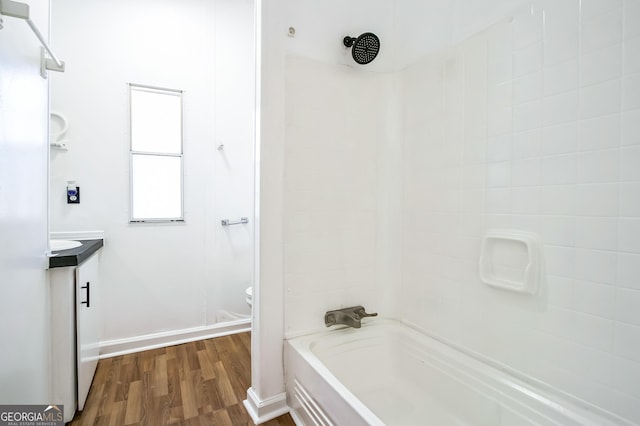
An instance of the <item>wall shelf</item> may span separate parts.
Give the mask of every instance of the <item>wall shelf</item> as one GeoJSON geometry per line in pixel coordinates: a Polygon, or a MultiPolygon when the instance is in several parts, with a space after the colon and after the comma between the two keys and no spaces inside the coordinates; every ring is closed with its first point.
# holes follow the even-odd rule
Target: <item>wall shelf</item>
{"type": "Polygon", "coordinates": [[[542,264],[542,250],[541,240],[536,234],[517,230],[496,230],[488,230],[482,240],[481,253],[479,267],[481,280],[487,285],[505,290],[522,293],[533,294],[537,293],[540,284],[542,264]]]}

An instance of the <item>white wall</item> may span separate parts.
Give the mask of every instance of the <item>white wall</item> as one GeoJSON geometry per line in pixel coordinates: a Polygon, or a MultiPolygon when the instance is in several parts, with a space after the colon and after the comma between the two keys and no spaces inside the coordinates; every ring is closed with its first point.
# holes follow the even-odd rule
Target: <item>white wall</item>
{"type": "Polygon", "coordinates": [[[66,116],[69,122],[68,151],[52,151],[51,208],[51,227],[53,231],[104,230],[106,237],[102,268],[104,288],[104,341],[131,338],[157,332],[171,332],[223,323],[240,316],[248,317],[250,311],[243,292],[252,282],[253,219],[254,22],[252,0],[185,1],[89,2],[78,0],[59,0],[53,8],[53,30],[57,47],[67,63],[67,73],[54,79],[52,87],[52,109],[66,116]],[[185,222],[178,224],[129,224],[128,129],[128,86],[129,82],[184,90],[183,100],[184,112],[185,222]],[[74,179],[81,188],[81,205],[67,205],[64,198],[65,181],[74,179]],[[249,215],[251,224],[226,228],[220,226],[220,219],[236,220],[249,215]]]}
{"type": "MultiPolygon", "coordinates": [[[[378,161],[398,157],[402,150],[389,148],[400,140],[390,136],[396,132],[394,78],[384,72],[394,65],[395,52],[392,43],[394,4],[386,2],[318,3],[296,1],[270,5],[267,10],[278,16],[264,21],[263,42],[268,38],[270,42],[263,47],[263,97],[270,105],[261,109],[269,118],[263,118],[262,148],[270,157],[261,161],[262,168],[274,168],[263,180],[262,188],[273,191],[280,185],[281,203],[276,206],[274,194],[260,210],[278,217],[283,240],[266,238],[282,255],[282,259],[273,259],[273,249],[262,250],[271,260],[267,268],[280,267],[279,274],[261,282],[262,290],[279,281],[285,292],[285,333],[292,335],[323,327],[323,313],[331,308],[360,303],[388,312],[394,308],[388,280],[399,282],[398,254],[379,244],[377,240],[391,241],[399,234],[388,233],[378,225],[398,219],[387,211],[379,212],[379,204],[400,206],[401,194],[397,189],[402,177],[396,169],[399,161],[378,161]],[[380,35],[382,48],[377,59],[365,67],[355,64],[342,42],[344,35],[357,36],[367,30],[380,35]],[[290,26],[296,29],[295,37],[288,37],[287,30],[290,26]],[[387,280],[380,290],[387,297],[378,297],[380,283],[387,280]],[[359,296],[369,294],[365,301],[359,296]]],[[[275,224],[270,224],[266,232],[273,232],[275,224]]]]}
{"type": "Polygon", "coordinates": [[[393,311],[394,299],[389,291],[400,278],[395,252],[389,246],[394,237],[382,225],[398,220],[397,213],[379,206],[400,206],[401,196],[397,189],[398,163],[392,160],[401,152],[392,145],[398,143],[395,113],[394,77],[386,72],[395,66],[397,53],[393,44],[395,4],[387,2],[323,2],[320,6],[316,3],[295,1],[285,7],[283,22],[296,28],[295,38],[282,34],[280,55],[284,58],[284,113],[285,121],[283,155],[284,178],[283,209],[284,222],[283,235],[283,280],[285,288],[285,334],[293,335],[324,327],[323,315],[329,309],[361,304],[372,310],[393,311]],[[356,64],[342,42],[344,35],[357,36],[364,32],[375,32],[381,39],[381,50],[375,61],[365,66],[356,64]],[[380,239],[390,244],[379,244],[380,239]]]}
{"type": "Polygon", "coordinates": [[[255,423],[278,416],[286,406],[284,391],[283,338],[283,324],[282,235],[283,223],[282,198],[284,119],[284,56],[282,52],[282,43],[287,34],[284,13],[283,0],[256,0],[256,155],[255,159],[256,187],[255,197],[256,203],[256,244],[254,261],[255,280],[252,315],[252,357],[251,362],[252,382],[244,404],[255,423]]]}
{"type": "MultiPolygon", "coordinates": [[[[348,51],[341,43],[345,35],[358,35],[365,31],[373,31],[382,37],[382,47],[378,62],[368,69],[379,72],[389,65],[393,50],[385,46],[385,35],[392,33],[391,9],[386,1],[346,3],[333,1],[320,3],[306,1],[270,0],[258,2],[259,72],[257,147],[258,160],[257,217],[259,221],[257,233],[258,253],[256,257],[257,288],[254,297],[254,320],[252,342],[252,352],[259,355],[252,358],[252,386],[248,394],[247,404],[254,419],[264,421],[278,414],[284,403],[284,390],[282,350],[285,315],[285,264],[291,265],[292,258],[285,259],[285,244],[289,244],[287,255],[292,255],[295,248],[291,214],[296,214],[299,227],[305,215],[314,213],[316,218],[320,211],[312,208],[298,213],[290,208],[295,201],[289,192],[285,202],[285,162],[288,155],[285,141],[289,141],[291,127],[305,123],[287,123],[287,108],[293,112],[298,106],[304,110],[317,109],[317,121],[309,125],[315,129],[322,128],[324,109],[335,107],[326,101],[339,94],[341,88],[348,97],[347,80],[341,80],[339,74],[345,75],[349,71],[320,65],[311,78],[306,79],[299,71],[315,66],[313,61],[323,61],[335,65],[355,68],[348,51]],[[304,91],[324,88],[315,81],[316,77],[340,85],[333,94],[328,91],[324,102],[314,105],[314,98],[305,99],[304,91]],[[288,71],[297,76],[298,87],[288,89],[285,83],[288,71]],[[295,37],[288,37],[288,27],[295,27],[295,37]],[[302,68],[290,68],[294,62],[302,68]]],[[[290,275],[293,271],[289,265],[287,283],[295,287],[287,296],[287,332],[294,334],[313,327],[323,326],[319,306],[306,313],[308,300],[314,296],[290,275]]],[[[318,233],[326,223],[314,228],[310,222],[307,234],[318,233]]],[[[328,144],[344,152],[346,147],[330,140],[328,144]]],[[[349,168],[343,161],[340,172],[343,177],[349,168]]],[[[334,180],[333,187],[327,190],[335,194],[338,182],[334,180]]],[[[375,140],[370,147],[375,151],[380,140],[375,140]]],[[[299,157],[302,162],[300,169],[311,162],[299,157]]],[[[377,210],[377,198],[368,203],[377,210]]],[[[375,84],[372,91],[388,89],[375,84]]],[[[325,136],[333,136],[328,125],[325,136]]],[[[364,88],[360,86],[355,90],[362,95],[364,88]]],[[[295,167],[295,162],[288,161],[288,167],[295,167]]],[[[288,177],[289,183],[294,183],[295,178],[288,177]]],[[[392,267],[384,272],[392,275],[392,267]]],[[[311,252],[304,255],[310,260],[311,252]]],[[[314,190],[320,189],[317,181],[314,190]]],[[[366,92],[367,100],[372,94],[366,92]]]]}
{"type": "Polygon", "coordinates": [[[640,82],[640,35],[634,23],[640,21],[638,1],[575,1],[539,3],[519,10],[512,21],[504,21],[485,32],[428,57],[403,72],[404,91],[405,205],[403,282],[401,296],[402,317],[435,334],[545,382],[634,422],[640,422],[640,295],[638,262],[640,250],[640,187],[638,183],[640,82]],[[490,228],[510,228],[535,232],[543,238],[546,272],[539,295],[533,296],[511,294],[485,286],[477,277],[481,237],[490,228]]]}
{"type": "Polygon", "coordinates": [[[379,256],[377,236],[379,208],[385,208],[378,203],[379,147],[391,138],[388,123],[391,119],[384,100],[392,99],[392,79],[388,75],[363,71],[355,68],[322,63],[290,56],[286,62],[286,128],[284,168],[284,245],[285,333],[290,336],[324,327],[324,313],[329,310],[361,304],[371,311],[382,309],[377,289],[378,267],[386,264],[385,256],[379,256]]]}
{"type": "MultiPolygon", "coordinates": [[[[49,404],[49,294],[46,274],[47,224],[47,170],[48,82],[39,76],[40,44],[24,20],[4,16],[4,29],[0,30],[0,131],[0,276],[2,292],[0,300],[0,339],[2,346],[0,353],[0,404],[49,404]]],[[[49,2],[45,0],[35,0],[27,2],[31,7],[31,18],[43,34],[47,35],[49,24],[49,2]]]]}

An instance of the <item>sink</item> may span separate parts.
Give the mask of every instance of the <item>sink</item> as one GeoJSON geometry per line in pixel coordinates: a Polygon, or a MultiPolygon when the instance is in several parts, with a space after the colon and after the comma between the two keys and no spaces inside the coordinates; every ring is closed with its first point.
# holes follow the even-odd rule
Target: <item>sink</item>
{"type": "Polygon", "coordinates": [[[71,240],[51,239],[50,242],[50,247],[51,251],[67,250],[78,247],[82,245],[82,243],[78,241],[71,240]]]}

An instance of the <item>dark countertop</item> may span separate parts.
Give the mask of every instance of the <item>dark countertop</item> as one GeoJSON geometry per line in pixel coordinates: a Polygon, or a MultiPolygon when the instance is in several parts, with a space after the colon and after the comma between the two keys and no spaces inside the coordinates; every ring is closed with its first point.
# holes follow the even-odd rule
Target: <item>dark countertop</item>
{"type": "Polygon", "coordinates": [[[49,268],[65,267],[70,266],[77,266],[83,262],[104,245],[103,239],[93,239],[91,240],[78,240],[82,245],[78,247],[66,250],[52,251],[52,254],[49,258],[49,268]]]}

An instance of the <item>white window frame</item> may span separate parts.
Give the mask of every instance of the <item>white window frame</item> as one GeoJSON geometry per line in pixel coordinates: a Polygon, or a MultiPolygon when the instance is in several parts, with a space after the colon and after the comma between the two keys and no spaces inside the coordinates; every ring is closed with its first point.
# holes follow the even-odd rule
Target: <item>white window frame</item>
{"type": "Polygon", "coordinates": [[[129,184],[130,188],[129,192],[130,196],[129,205],[129,223],[161,223],[184,222],[184,147],[183,120],[184,116],[183,95],[183,91],[181,90],[158,87],[132,83],[128,83],[129,108],[128,112],[129,118],[129,184]],[[133,218],[133,201],[134,196],[133,181],[133,159],[135,155],[158,156],[180,158],[180,216],[173,218],[133,218]],[[133,90],[147,91],[154,93],[178,96],[180,97],[180,153],[169,153],[146,151],[133,151],[132,128],[132,98],[131,94],[133,90]]]}

